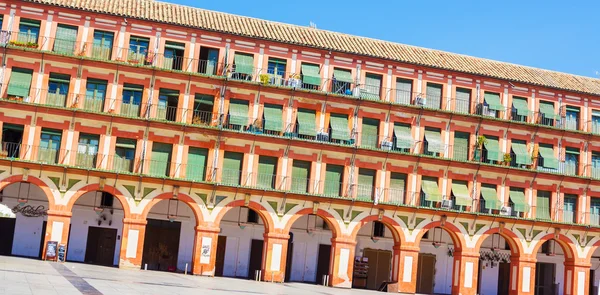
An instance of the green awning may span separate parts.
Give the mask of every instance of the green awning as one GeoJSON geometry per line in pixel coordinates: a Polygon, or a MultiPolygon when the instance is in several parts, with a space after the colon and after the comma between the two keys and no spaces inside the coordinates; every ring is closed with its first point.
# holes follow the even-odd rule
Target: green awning
{"type": "Polygon", "coordinates": [[[236,125],[246,126],[248,123],[248,117],[249,107],[247,101],[237,100],[231,100],[229,108],[229,124],[236,125]]]}
{"type": "Polygon", "coordinates": [[[172,42],[165,42],[165,49],[186,50],[185,49],[185,45],[184,43],[172,42]]]}
{"type": "Polygon", "coordinates": [[[497,161],[502,161],[502,156],[500,152],[499,145],[499,140],[495,138],[486,138],[485,147],[487,151],[487,158],[488,160],[497,161]]]}
{"type": "Polygon", "coordinates": [[[320,69],[318,65],[310,64],[304,64],[304,62],[301,66],[302,79],[302,83],[318,86],[322,85],[321,84],[321,79],[320,72],[319,74],[320,69]]]}
{"type": "Polygon", "coordinates": [[[299,109],[297,114],[298,128],[298,134],[306,136],[316,136],[317,131],[316,128],[316,115],[314,111],[299,109]]]}
{"type": "Polygon", "coordinates": [[[455,205],[464,206],[471,206],[472,204],[472,200],[469,193],[468,187],[466,184],[462,183],[457,183],[453,182],[452,185],[452,192],[455,198],[455,205]]]}
{"type": "Polygon", "coordinates": [[[513,97],[513,107],[516,111],[517,115],[522,116],[528,116],[529,114],[529,109],[527,104],[527,100],[524,98],[517,97],[513,97]]]}
{"type": "Polygon", "coordinates": [[[529,206],[526,201],[525,198],[524,192],[520,191],[512,190],[511,189],[509,193],[510,199],[514,205],[514,210],[517,212],[528,212],[529,210],[529,206]]]}
{"type": "Polygon", "coordinates": [[[422,190],[425,194],[425,201],[441,202],[442,200],[442,194],[439,193],[439,190],[437,181],[430,179],[422,179],[422,190]]]}
{"type": "Polygon", "coordinates": [[[481,195],[485,201],[485,207],[486,209],[495,210],[500,210],[501,208],[501,203],[499,199],[497,197],[497,192],[495,188],[488,187],[482,185],[481,188],[481,195]]]}
{"type": "Polygon", "coordinates": [[[559,165],[558,159],[554,156],[554,152],[552,147],[544,146],[540,145],[539,148],[539,153],[543,159],[543,167],[551,169],[558,169],[558,165],[559,165]]]}
{"type": "Polygon", "coordinates": [[[484,95],[484,99],[485,101],[488,105],[491,110],[501,111],[504,110],[504,107],[500,101],[500,95],[497,93],[492,93],[486,92],[484,95]]]}
{"type": "Polygon", "coordinates": [[[118,148],[131,149],[135,150],[136,146],[136,141],[135,139],[119,138],[118,138],[116,142],[116,147],[118,148]]]}
{"type": "Polygon", "coordinates": [[[550,102],[540,101],[539,108],[540,113],[542,113],[546,119],[554,119],[558,118],[558,116],[555,112],[554,108],[554,104],[550,102]]]}
{"type": "Polygon", "coordinates": [[[25,69],[19,69],[13,68],[13,70],[11,73],[8,85],[7,93],[9,96],[13,96],[20,97],[24,98],[29,96],[30,88],[32,79],[32,75],[33,71],[25,69]]]}
{"type": "Polygon", "coordinates": [[[70,76],[68,75],[62,74],[50,73],[49,77],[49,81],[59,83],[64,83],[68,84],[70,81],[70,76]]]}
{"type": "Polygon", "coordinates": [[[25,25],[35,27],[40,27],[41,22],[37,20],[36,20],[21,18],[19,24],[20,25],[25,25]]]}
{"type": "Polygon", "coordinates": [[[352,79],[352,72],[349,70],[344,70],[336,68],[334,68],[334,76],[336,80],[337,81],[344,82],[353,83],[354,79],[352,79]]]}
{"type": "Polygon", "coordinates": [[[281,132],[283,128],[282,115],[282,106],[265,104],[264,109],[264,122],[263,126],[265,130],[268,130],[281,132]]]}
{"type": "Polygon", "coordinates": [[[425,129],[425,138],[427,141],[428,147],[428,151],[438,153],[443,153],[442,149],[441,134],[439,131],[437,131],[425,129]]]}
{"type": "Polygon", "coordinates": [[[350,138],[348,124],[348,117],[345,115],[335,114],[331,114],[330,118],[331,134],[332,139],[341,140],[349,140],[350,138]]]}
{"type": "Polygon", "coordinates": [[[407,125],[394,125],[394,131],[396,138],[396,147],[402,149],[408,149],[412,148],[413,140],[411,132],[411,126],[407,125]]]}
{"type": "Polygon", "coordinates": [[[254,65],[253,55],[249,55],[237,53],[235,53],[234,58],[235,69],[235,73],[245,74],[250,75],[253,73],[253,69],[254,65]]]}
{"type": "Polygon", "coordinates": [[[529,165],[531,162],[531,158],[529,155],[528,151],[527,146],[525,143],[513,141],[512,144],[512,151],[514,152],[515,156],[516,163],[522,165],[529,165]]]}

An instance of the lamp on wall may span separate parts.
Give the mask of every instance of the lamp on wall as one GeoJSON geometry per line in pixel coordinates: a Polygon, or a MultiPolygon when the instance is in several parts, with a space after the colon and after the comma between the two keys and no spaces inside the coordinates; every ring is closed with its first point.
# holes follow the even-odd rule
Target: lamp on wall
{"type": "Polygon", "coordinates": [[[174,185],[173,188],[173,193],[172,191],[173,199],[178,199],[178,195],[180,187],[178,185],[174,185]]]}
{"type": "Polygon", "coordinates": [[[242,230],[246,228],[247,224],[246,222],[242,222],[241,219],[241,214],[242,208],[239,208],[238,213],[238,225],[242,230]]]}
{"type": "Polygon", "coordinates": [[[98,191],[98,189],[95,193],[94,206],[94,210],[99,216],[104,211],[104,207],[103,209],[101,202],[102,202],[101,200],[99,205],[97,205],[98,203],[97,198],[98,200],[98,194],[102,195],[101,194],[101,191],[98,191]]]}
{"type": "Polygon", "coordinates": [[[167,216],[169,221],[170,222],[174,222],[178,217],[178,209],[179,203],[176,198],[173,198],[169,199],[167,216]],[[175,207],[175,214],[171,214],[171,205],[172,201],[174,201],[176,202],[175,207]]]}
{"type": "Polygon", "coordinates": [[[379,209],[378,215],[378,219],[380,222],[383,218],[385,211],[384,209],[379,209]]]}
{"type": "Polygon", "coordinates": [[[30,192],[31,184],[27,183],[24,184],[28,184],[27,185],[27,192],[25,198],[21,197],[21,193],[22,185],[25,183],[21,182],[19,182],[18,202],[18,203],[20,207],[21,207],[28,203],[29,196],[30,192]]]}
{"type": "Polygon", "coordinates": [[[432,244],[436,249],[440,247],[442,243],[442,229],[438,227],[435,227],[433,230],[433,240],[432,244]],[[439,238],[438,240],[438,236],[437,232],[439,232],[439,238]]]}

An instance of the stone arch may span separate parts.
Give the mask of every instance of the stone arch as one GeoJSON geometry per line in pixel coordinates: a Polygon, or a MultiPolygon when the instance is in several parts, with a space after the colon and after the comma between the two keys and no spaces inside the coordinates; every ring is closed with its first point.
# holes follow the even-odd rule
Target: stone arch
{"type": "MultiPolygon", "coordinates": [[[[198,205],[198,203],[189,196],[185,194],[179,193],[177,196],[177,200],[182,202],[188,205],[192,211],[195,217],[196,221],[196,226],[201,225],[204,219],[200,208],[198,205]]],[[[146,220],[148,215],[152,208],[158,203],[163,200],[167,200],[173,198],[172,192],[166,192],[152,198],[149,203],[147,203],[141,215],[141,219],[146,220]]]]}
{"type": "Polygon", "coordinates": [[[268,213],[267,215],[267,210],[264,206],[259,203],[252,201],[250,201],[248,205],[245,205],[245,200],[235,200],[225,205],[222,210],[220,210],[218,214],[215,218],[214,222],[216,226],[220,226],[221,221],[225,214],[231,210],[232,208],[245,206],[253,210],[259,215],[262,220],[264,224],[265,230],[265,234],[274,231],[274,221],[268,213]]]}
{"type": "Polygon", "coordinates": [[[100,191],[109,193],[119,200],[123,208],[124,214],[124,218],[131,218],[131,213],[130,208],[126,198],[118,189],[112,186],[108,185],[104,185],[103,189],[100,189],[100,184],[90,184],[81,188],[74,193],[69,200],[66,206],[67,212],[71,212],[76,202],[80,197],[89,192],[100,191]]]}
{"type": "Polygon", "coordinates": [[[44,181],[39,178],[29,175],[28,176],[26,181],[23,180],[23,175],[14,175],[6,178],[0,181],[0,190],[2,190],[8,186],[15,183],[23,182],[33,184],[39,187],[43,191],[46,196],[48,200],[48,211],[56,210],[56,206],[54,194],[53,194],[51,189],[44,181]]]}
{"type": "Polygon", "coordinates": [[[359,230],[366,224],[373,221],[378,221],[384,224],[391,232],[393,236],[395,244],[399,244],[398,243],[402,244],[405,240],[403,233],[399,230],[400,224],[388,216],[384,216],[380,221],[378,215],[370,215],[360,220],[358,225],[354,228],[351,234],[352,240],[356,240],[359,230]]]}
{"type": "Polygon", "coordinates": [[[448,233],[453,242],[456,251],[461,251],[466,244],[461,232],[459,228],[453,224],[448,222],[443,223],[440,221],[433,221],[421,228],[415,240],[415,245],[419,245],[425,233],[434,228],[439,227],[448,233]]]}
{"type": "Polygon", "coordinates": [[[584,261],[591,261],[592,257],[594,253],[600,246],[600,239],[599,238],[594,244],[590,246],[590,249],[587,254],[585,259],[587,259],[584,261]]]}
{"type": "MultiPolygon", "coordinates": [[[[332,231],[332,237],[334,239],[338,236],[342,234],[341,228],[340,228],[339,224],[334,216],[328,212],[322,209],[317,209],[316,215],[322,218],[327,224],[332,231]]],[[[284,233],[289,233],[293,224],[301,217],[305,215],[313,214],[313,208],[304,208],[295,213],[287,222],[284,228],[284,233]]]]}
{"type": "Polygon", "coordinates": [[[541,247],[545,242],[553,239],[561,246],[563,251],[565,255],[565,260],[573,260],[577,258],[577,250],[573,246],[572,240],[566,236],[562,234],[558,234],[558,238],[556,240],[554,232],[543,236],[534,247],[532,251],[532,255],[536,255],[541,247]]]}
{"type": "Polygon", "coordinates": [[[519,237],[515,233],[510,230],[506,229],[500,230],[500,228],[491,228],[482,233],[474,248],[478,253],[484,241],[490,236],[494,234],[498,234],[503,237],[510,247],[511,253],[512,255],[519,256],[524,252],[522,245],[519,241],[519,237]]]}

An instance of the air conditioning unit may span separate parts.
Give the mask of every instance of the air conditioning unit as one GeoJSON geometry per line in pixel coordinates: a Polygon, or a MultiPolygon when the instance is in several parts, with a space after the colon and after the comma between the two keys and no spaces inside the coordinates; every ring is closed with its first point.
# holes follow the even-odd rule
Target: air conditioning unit
{"type": "Polygon", "coordinates": [[[452,209],[453,204],[452,200],[442,200],[441,208],[442,207],[444,209],[452,209]]]}
{"type": "Polygon", "coordinates": [[[510,207],[502,206],[499,213],[500,213],[500,215],[510,216],[512,213],[512,208],[510,207]]]}
{"type": "Polygon", "coordinates": [[[389,141],[385,141],[385,140],[381,142],[381,149],[386,150],[392,150],[393,144],[393,143],[389,141]]]}
{"type": "Polygon", "coordinates": [[[420,93],[415,99],[415,105],[422,106],[424,106],[426,103],[426,98],[421,96],[420,93]]]}

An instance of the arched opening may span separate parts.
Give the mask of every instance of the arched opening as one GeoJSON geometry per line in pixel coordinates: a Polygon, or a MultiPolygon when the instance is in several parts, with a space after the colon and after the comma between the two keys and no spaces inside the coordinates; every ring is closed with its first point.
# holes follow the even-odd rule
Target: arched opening
{"type": "Polygon", "coordinates": [[[123,207],[119,199],[109,192],[98,190],[83,193],[75,200],[71,209],[72,214],[66,258],[69,261],[83,262],[83,263],[106,266],[118,266],[123,226],[123,221],[125,214],[123,207]]]}
{"type": "Polygon", "coordinates": [[[142,268],[149,270],[153,270],[175,272],[190,272],[192,268],[195,237],[195,227],[198,223],[198,218],[191,206],[188,202],[179,198],[171,197],[153,200],[146,215],[146,223],[142,259],[142,268]]]}
{"type": "Polygon", "coordinates": [[[454,252],[458,249],[455,241],[451,233],[445,227],[433,226],[423,233],[419,246],[420,250],[418,260],[417,271],[416,292],[426,294],[452,294],[452,285],[454,262],[454,252]]]}
{"type": "Polygon", "coordinates": [[[217,247],[215,269],[215,276],[232,277],[254,279],[262,268],[264,241],[264,234],[268,228],[264,219],[257,209],[251,208],[253,206],[237,206],[229,209],[223,216],[219,223],[221,231],[218,238],[217,247]]]}
{"type": "Polygon", "coordinates": [[[480,255],[479,262],[477,294],[502,295],[509,295],[509,283],[511,279],[511,257],[518,257],[518,250],[513,241],[509,236],[495,232],[488,235],[481,243],[479,250],[480,255]]]}
{"type": "Polygon", "coordinates": [[[288,244],[288,249],[285,280],[287,282],[302,282],[322,285],[326,283],[326,276],[330,274],[331,260],[331,252],[332,248],[331,241],[334,235],[335,230],[330,223],[320,216],[311,213],[302,215],[292,223],[289,231],[290,237],[288,244]]]}
{"type": "Polygon", "coordinates": [[[564,281],[565,275],[565,262],[572,259],[569,249],[566,249],[560,241],[553,238],[550,238],[542,243],[537,249],[536,256],[537,261],[535,270],[534,293],[536,295],[551,294],[562,295],[566,286],[564,281]]]}
{"type": "Polygon", "coordinates": [[[0,192],[0,231],[2,238],[0,238],[0,255],[10,255],[37,258],[41,259],[42,255],[47,223],[47,212],[50,207],[47,194],[40,187],[35,184],[27,182],[14,182],[4,187],[0,192]]]}
{"type": "Polygon", "coordinates": [[[594,252],[591,255],[590,261],[591,265],[589,279],[589,283],[587,287],[589,288],[589,294],[598,294],[600,286],[600,247],[596,247],[594,252]]]}

